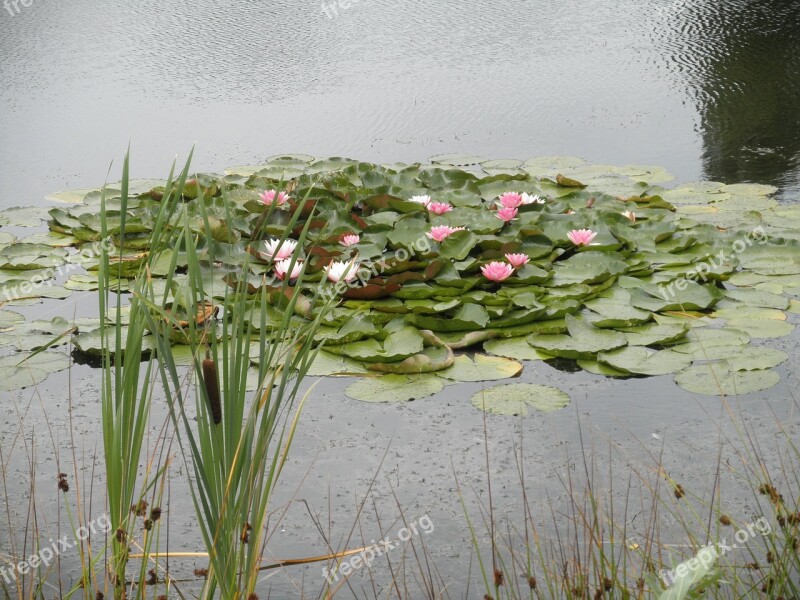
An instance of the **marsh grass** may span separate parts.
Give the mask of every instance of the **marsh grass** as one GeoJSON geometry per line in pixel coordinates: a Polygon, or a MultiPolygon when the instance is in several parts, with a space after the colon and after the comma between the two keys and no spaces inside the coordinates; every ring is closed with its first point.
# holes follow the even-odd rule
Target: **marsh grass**
{"type": "MultiPolygon", "coordinates": [[[[679,600],[683,598],[796,598],[800,592],[800,558],[797,547],[800,536],[800,451],[776,415],[771,448],[767,449],[744,415],[735,416],[724,397],[722,403],[725,416],[721,420],[716,468],[705,481],[680,483],[670,477],[660,455],[652,455],[642,443],[644,462],[624,460],[628,467],[622,476],[610,466],[604,474],[596,457],[608,458],[619,453],[610,442],[606,452],[582,445],[576,469],[560,479],[567,502],[533,500],[526,486],[521,438],[517,446],[516,462],[522,500],[518,518],[499,517],[493,510],[491,499],[480,503],[477,515],[469,512],[462,487],[458,489],[476,557],[483,598],[657,598],[661,600],[679,600]],[[691,562],[705,547],[717,548],[714,561],[691,562]],[[726,498],[732,489],[749,491],[749,496],[735,503],[726,498]],[[630,527],[634,516],[639,520],[635,531],[630,527]],[[764,457],[771,456],[772,469],[764,457]],[[730,435],[722,430],[727,423],[730,435]]],[[[800,407],[792,398],[792,413],[800,407]]]]}

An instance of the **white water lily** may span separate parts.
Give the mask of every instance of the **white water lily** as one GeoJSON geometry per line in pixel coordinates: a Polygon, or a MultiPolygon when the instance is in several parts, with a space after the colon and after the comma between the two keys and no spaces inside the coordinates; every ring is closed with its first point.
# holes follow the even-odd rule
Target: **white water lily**
{"type": "Polygon", "coordinates": [[[275,260],[283,260],[289,258],[295,252],[297,245],[296,241],[288,239],[282,241],[277,239],[265,242],[265,250],[263,253],[267,258],[275,260]]]}
{"type": "Polygon", "coordinates": [[[523,192],[521,195],[522,203],[524,205],[533,204],[531,203],[541,204],[545,204],[545,199],[537,195],[531,195],[527,193],[523,192]]]}
{"type": "Polygon", "coordinates": [[[333,283],[337,283],[341,281],[350,282],[355,279],[360,265],[355,262],[334,261],[324,268],[328,279],[333,283]]]}
{"type": "Polygon", "coordinates": [[[409,198],[409,202],[413,202],[427,206],[431,201],[431,197],[428,195],[417,195],[409,198]]]}

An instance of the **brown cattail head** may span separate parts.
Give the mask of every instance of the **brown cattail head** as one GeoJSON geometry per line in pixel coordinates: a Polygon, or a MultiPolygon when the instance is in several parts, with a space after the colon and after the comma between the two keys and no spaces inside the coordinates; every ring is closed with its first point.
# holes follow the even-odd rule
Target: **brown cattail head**
{"type": "Polygon", "coordinates": [[[202,361],[203,381],[207,394],[212,418],[215,424],[220,424],[222,419],[222,411],[216,365],[213,359],[207,358],[202,361]]]}

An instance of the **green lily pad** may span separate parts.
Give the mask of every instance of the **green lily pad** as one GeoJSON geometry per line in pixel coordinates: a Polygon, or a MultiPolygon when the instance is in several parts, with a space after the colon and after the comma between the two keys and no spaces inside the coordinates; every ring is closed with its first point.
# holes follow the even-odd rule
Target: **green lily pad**
{"type": "Polygon", "coordinates": [[[674,373],[688,366],[692,360],[690,356],[670,350],[654,351],[642,346],[629,346],[612,352],[600,353],[597,358],[598,362],[604,363],[619,371],[628,373],[653,376],[674,373]]]}
{"type": "Polygon", "coordinates": [[[472,400],[473,406],[492,414],[515,416],[526,416],[530,409],[545,413],[554,412],[567,406],[571,398],[564,392],[554,387],[523,383],[494,386],[473,395],[472,400]]]}
{"type": "Polygon", "coordinates": [[[17,353],[0,357],[0,391],[10,391],[30,387],[41,383],[52,373],[68,368],[70,363],[69,356],[63,353],[46,351],[37,354],[31,353],[17,353]]]}
{"type": "Polygon", "coordinates": [[[444,388],[444,383],[442,379],[430,374],[412,375],[389,374],[373,378],[364,378],[348,386],[345,391],[346,395],[353,399],[367,402],[384,403],[405,402],[419,399],[436,394],[444,388]]]}
{"type": "Polygon", "coordinates": [[[730,371],[741,371],[773,368],[783,363],[788,359],[788,355],[784,352],[778,349],[761,346],[749,346],[742,349],[738,355],[726,359],[730,371]]]}
{"type": "Polygon", "coordinates": [[[627,339],[624,333],[595,327],[585,320],[568,315],[565,318],[568,330],[570,335],[532,335],[528,337],[528,343],[536,349],[555,356],[576,359],[593,359],[598,353],[612,350],[627,345],[627,339]]]}
{"type": "Polygon", "coordinates": [[[684,338],[689,328],[685,323],[672,323],[666,324],[650,323],[645,325],[620,329],[626,336],[629,346],[641,346],[664,345],[672,344],[684,338]]]}
{"type": "Polygon", "coordinates": [[[795,326],[791,323],[773,319],[752,319],[745,318],[741,319],[729,319],[726,325],[747,333],[753,338],[763,339],[783,337],[790,334],[794,330],[795,326]]]}
{"type": "Polygon", "coordinates": [[[687,343],[682,344],[671,347],[674,351],[687,354],[694,360],[710,360],[727,358],[736,356],[750,343],[750,336],[745,332],[730,328],[718,329],[704,328],[700,329],[692,329],[687,335],[687,343]]]}
{"type": "Polygon", "coordinates": [[[575,362],[584,370],[593,374],[609,377],[631,377],[630,373],[618,370],[604,363],[595,360],[579,359],[575,362]]]}
{"type": "Polygon", "coordinates": [[[313,376],[355,376],[362,375],[368,372],[366,368],[359,362],[340,355],[333,354],[322,350],[317,354],[306,375],[313,376]]]}
{"type": "Polygon", "coordinates": [[[473,382],[504,379],[517,376],[522,371],[523,367],[521,363],[507,358],[475,354],[473,359],[464,355],[456,356],[453,366],[436,373],[437,376],[447,379],[460,382],[473,382]]]}
{"type": "Polygon", "coordinates": [[[764,390],[774,386],[780,381],[780,375],[772,369],[760,369],[744,371],[732,371],[726,361],[696,365],[691,366],[676,374],[675,381],[680,387],[688,391],[700,394],[715,396],[723,395],[728,396],[741,395],[764,390]]]}
{"type": "Polygon", "coordinates": [[[13,245],[0,248],[0,269],[17,269],[21,270],[36,269],[51,267],[55,267],[63,264],[67,255],[65,250],[58,248],[54,248],[41,244],[35,244],[19,243],[13,245]]]}
{"type": "Polygon", "coordinates": [[[22,323],[18,325],[12,330],[0,333],[0,346],[15,346],[18,350],[29,351],[50,347],[54,347],[66,344],[70,341],[70,334],[73,326],[62,317],[56,317],[50,321],[38,320],[22,323]]]}
{"type": "Polygon", "coordinates": [[[771,293],[752,289],[735,289],[724,291],[727,297],[732,299],[754,307],[770,308],[782,310],[788,308],[789,299],[781,295],[771,293]]]}
{"type": "Polygon", "coordinates": [[[510,338],[489,340],[483,343],[483,347],[484,351],[490,354],[520,360],[547,360],[554,357],[531,347],[524,336],[510,338]]]}

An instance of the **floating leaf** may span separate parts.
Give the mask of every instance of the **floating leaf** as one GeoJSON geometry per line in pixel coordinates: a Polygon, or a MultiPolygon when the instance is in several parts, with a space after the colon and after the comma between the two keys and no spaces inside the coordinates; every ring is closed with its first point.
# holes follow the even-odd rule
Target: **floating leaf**
{"type": "Polygon", "coordinates": [[[704,329],[692,329],[687,335],[687,342],[673,347],[674,351],[687,354],[695,360],[709,360],[733,357],[737,356],[750,341],[750,336],[745,332],[734,329],[704,329]]]}
{"type": "Polygon", "coordinates": [[[358,362],[339,355],[332,354],[323,350],[318,353],[308,370],[306,375],[313,376],[346,376],[361,375],[367,373],[367,370],[358,362]]]}
{"type": "Polygon", "coordinates": [[[17,353],[0,357],[0,391],[10,391],[30,387],[41,383],[52,373],[68,368],[70,363],[69,358],[65,353],[46,351],[37,354],[33,353],[17,353]]]}
{"type": "Polygon", "coordinates": [[[642,346],[629,346],[612,352],[600,353],[597,358],[598,362],[604,363],[619,371],[628,373],[653,376],[671,374],[688,366],[692,360],[690,356],[670,350],[654,351],[642,346]]]}
{"type": "Polygon", "coordinates": [[[517,376],[522,371],[523,367],[521,363],[507,358],[475,354],[473,359],[465,355],[461,355],[455,358],[453,366],[436,373],[439,377],[460,382],[472,382],[504,379],[517,376]]]}
{"type": "Polygon", "coordinates": [[[536,349],[555,356],[576,359],[593,359],[597,353],[611,350],[627,345],[627,339],[623,333],[611,330],[596,328],[585,320],[576,318],[568,314],[565,319],[570,335],[533,335],[528,338],[528,343],[536,349]]]}
{"type": "Polygon", "coordinates": [[[566,393],[554,387],[523,383],[500,385],[483,390],[473,395],[472,404],[477,408],[493,414],[516,416],[526,416],[529,412],[529,408],[546,413],[553,412],[563,408],[569,404],[570,398],[566,393]]]}
{"type": "Polygon", "coordinates": [[[411,401],[436,394],[444,388],[444,383],[441,378],[428,374],[410,376],[397,374],[389,374],[374,378],[365,378],[352,384],[346,388],[345,393],[351,398],[367,402],[386,403],[411,401]]]}
{"type": "Polygon", "coordinates": [[[483,348],[487,353],[499,356],[521,360],[547,360],[554,357],[531,347],[527,342],[525,337],[515,337],[513,338],[489,340],[483,343],[483,348]]]}
{"type": "Polygon", "coordinates": [[[724,395],[728,396],[741,395],[767,389],[777,384],[780,380],[780,376],[776,371],[769,369],[760,369],[745,371],[732,371],[726,361],[716,362],[691,366],[676,374],[675,381],[682,388],[695,393],[715,396],[724,395]]]}
{"type": "Polygon", "coordinates": [[[0,310],[0,331],[4,331],[17,326],[25,322],[25,317],[18,313],[6,310],[0,310]]]}
{"type": "Polygon", "coordinates": [[[741,319],[729,319],[727,325],[749,334],[753,338],[757,338],[761,339],[782,337],[788,335],[794,330],[795,326],[791,323],[773,319],[749,319],[745,318],[741,319]]]}

